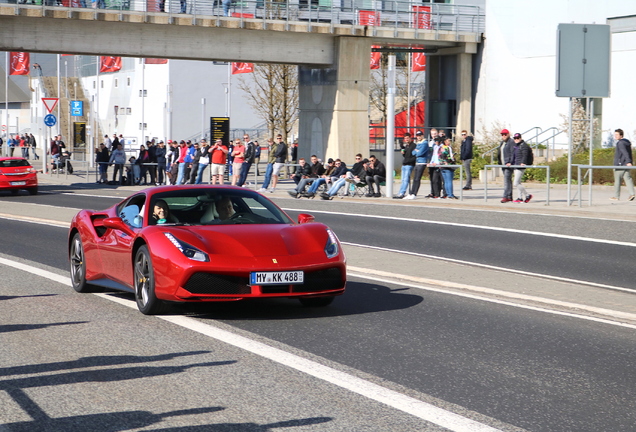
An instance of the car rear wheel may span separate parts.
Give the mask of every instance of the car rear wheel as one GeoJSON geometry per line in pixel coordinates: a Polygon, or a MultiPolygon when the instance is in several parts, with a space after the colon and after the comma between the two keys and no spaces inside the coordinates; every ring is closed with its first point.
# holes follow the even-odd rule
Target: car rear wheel
{"type": "Polygon", "coordinates": [[[153,315],[163,313],[166,309],[166,304],[155,296],[155,288],[154,271],[147,246],[144,245],[139,248],[135,256],[134,267],[135,298],[139,311],[146,315],[153,315]]]}
{"type": "Polygon", "coordinates": [[[331,304],[335,298],[334,296],[328,296],[326,297],[304,298],[299,298],[300,303],[306,307],[325,307],[331,304]]]}
{"type": "Polygon", "coordinates": [[[69,257],[70,265],[71,280],[73,288],[78,292],[83,293],[91,291],[91,285],[86,282],[86,266],[84,250],[80,234],[76,232],[71,242],[69,257]]]}
{"type": "Polygon", "coordinates": [[[33,188],[29,188],[28,191],[30,195],[36,195],[38,192],[38,187],[31,187],[33,188]]]}

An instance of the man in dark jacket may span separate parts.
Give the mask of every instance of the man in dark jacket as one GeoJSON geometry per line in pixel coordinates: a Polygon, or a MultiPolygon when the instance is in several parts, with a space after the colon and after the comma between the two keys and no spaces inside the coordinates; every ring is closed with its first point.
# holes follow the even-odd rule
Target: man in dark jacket
{"type": "Polygon", "coordinates": [[[380,188],[380,184],[386,180],[386,169],[384,165],[381,161],[377,159],[375,155],[372,155],[369,157],[369,161],[366,167],[366,182],[368,186],[369,190],[366,196],[369,197],[381,197],[380,188]],[[374,189],[374,185],[377,190],[376,192],[374,189]]]}
{"type": "MultiPolygon", "coordinates": [[[[630,141],[624,138],[624,134],[622,129],[616,129],[614,134],[615,140],[617,140],[615,147],[614,164],[616,166],[632,166],[633,162],[632,156],[631,145],[630,141]]],[[[634,191],[634,186],[630,171],[629,169],[615,169],[614,172],[615,181],[614,186],[614,196],[609,199],[614,200],[620,200],[620,194],[621,182],[623,178],[628,189],[629,195],[628,200],[633,201],[635,196],[634,191]]]]}
{"type": "MultiPolygon", "coordinates": [[[[325,170],[323,166],[319,161],[316,155],[311,155],[311,161],[312,163],[309,169],[309,175],[304,175],[302,179],[300,179],[295,189],[288,191],[291,196],[297,199],[302,191],[303,192],[305,187],[323,174],[324,174],[325,170]]],[[[304,168],[307,164],[301,164],[301,168],[300,166],[299,171],[304,168]]]]}
{"type": "MultiPolygon", "coordinates": [[[[497,152],[497,156],[498,164],[508,166],[513,165],[513,154],[514,140],[510,137],[510,133],[506,128],[501,131],[502,142],[501,142],[497,152]]],[[[502,168],[504,179],[504,193],[501,202],[506,203],[512,201],[512,179],[513,169],[509,168],[502,168]]]]}
{"type": "Polygon", "coordinates": [[[166,168],[167,161],[166,156],[167,151],[164,142],[160,141],[158,145],[155,149],[155,156],[157,164],[157,173],[156,184],[160,185],[164,184],[164,175],[166,168]]]}
{"type": "Polygon", "coordinates": [[[472,184],[471,163],[473,156],[473,136],[469,135],[466,130],[462,130],[461,134],[462,140],[460,150],[460,158],[462,161],[463,167],[466,174],[466,183],[462,190],[472,190],[472,184]]]}
{"type": "MultiPolygon", "coordinates": [[[[514,143],[512,165],[517,166],[523,166],[528,165],[528,156],[530,149],[527,143],[522,138],[521,134],[515,133],[513,137],[514,143]]],[[[518,203],[524,202],[527,203],[532,199],[532,195],[528,194],[521,182],[526,168],[514,168],[514,177],[513,184],[517,189],[519,193],[518,198],[513,202],[518,203]]]]}
{"type": "Polygon", "coordinates": [[[392,198],[397,199],[403,199],[409,189],[410,183],[410,178],[416,162],[416,157],[413,153],[416,147],[416,143],[413,141],[410,133],[404,133],[404,143],[401,145],[403,157],[401,176],[402,179],[400,189],[397,195],[392,198]]]}

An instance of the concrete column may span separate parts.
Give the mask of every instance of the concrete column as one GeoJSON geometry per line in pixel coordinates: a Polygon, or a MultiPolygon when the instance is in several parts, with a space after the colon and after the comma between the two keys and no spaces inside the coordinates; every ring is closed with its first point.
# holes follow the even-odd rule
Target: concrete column
{"type": "Polygon", "coordinates": [[[472,92],[472,54],[462,53],[457,55],[457,66],[458,70],[457,77],[457,121],[456,130],[458,134],[464,129],[470,131],[471,126],[472,92]]]}
{"type": "Polygon", "coordinates": [[[349,165],[353,164],[355,153],[361,153],[366,156],[369,150],[369,130],[368,109],[369,105],[370,51],[370,41],[365,38],[339,37],[335,41],[336,63],[330,68],[313,69],[305,66],[299,66],[299,157],[307,158],[312,154],[325,159],[339,157],[349,165]]]}

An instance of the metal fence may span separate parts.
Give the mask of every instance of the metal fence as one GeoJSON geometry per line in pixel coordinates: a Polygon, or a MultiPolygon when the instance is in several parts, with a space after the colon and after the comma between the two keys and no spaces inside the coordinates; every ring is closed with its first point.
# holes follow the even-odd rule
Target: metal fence
{"type": "Polygon", "coordinates": [[[222,0],[0,0],[0,3],[11,4],[18,8],[69,9],[67,10],[88,9],[96,12],[139,13],[146,15],[168,14],[172,15],[183,14],[204,17],[233,17],[242,20],[279,20],[294,22],[326,23],[355,26],[407,28],[418,30],[449,31],[459,33],[483,33],[485,25],[483,10],[479,6],[430,3],[410,1],[350,0],[289,0],[283,1],[261,0],[238,0],[226,2],[222,0]]]}
{"type": "MultiPolygon", "coordinates": [[[[580,172],[584,169],[587,170],[587,175],[589,187],[588,194],[588,205],[591,206],[592,204],[593,187],[592,189],[593,182],[590,180],[593,178],[592,175],[594,169],[608,169],[631,170],[636,169],[636,166],[598,166],[578,164],[572,164],[572,167],[576,167],[578,176],[578,203],[579,207],[582,207],[582,185],[583,177],[580,172]]],[[[568,205],[570,205],[570,198],[568,195],[568,205]]]]}

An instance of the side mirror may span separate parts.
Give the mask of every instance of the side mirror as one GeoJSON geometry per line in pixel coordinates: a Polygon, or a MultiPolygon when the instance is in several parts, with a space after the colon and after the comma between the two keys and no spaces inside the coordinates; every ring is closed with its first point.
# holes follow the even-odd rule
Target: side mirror
{"type": "Polygon", "coordinates": [[[312,215],[303,213],[302,213],[298,215],[298,224],[302,224],[314,222],[316,220],[315,219],[312,215]]]}
{"type": "Polygon", "coordinates": [[[112,229],[118,230],[123,232],[131,236],[135,234],[130,227],[119,217],[113,217],[111,218],[107,218],[102,221],[103,226],[112,229]]]}

